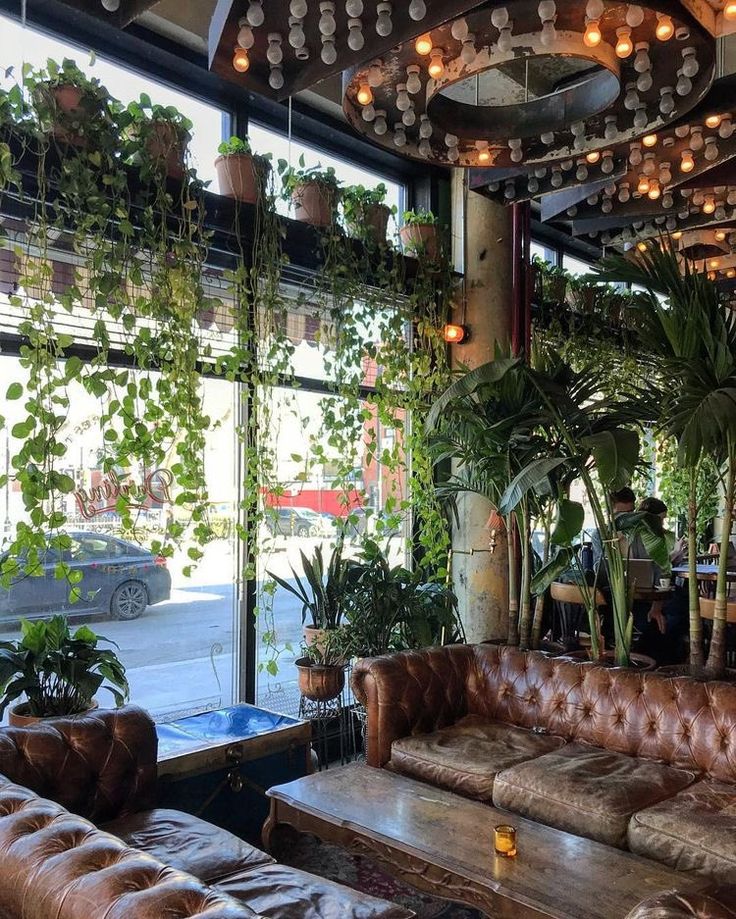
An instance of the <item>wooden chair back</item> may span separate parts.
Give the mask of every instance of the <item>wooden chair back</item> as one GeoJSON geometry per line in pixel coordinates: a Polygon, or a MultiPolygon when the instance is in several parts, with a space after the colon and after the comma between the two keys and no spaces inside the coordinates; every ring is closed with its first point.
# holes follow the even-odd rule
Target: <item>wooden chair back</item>
{"type": "MultiPolygon", "coordinates": [[[[701,617],[710,621],[714,620],[715,612],[715,600],[700,596],[699,599],[699,607],[701,617]]],[[[727,622],[730,624],[736,624],[736,601],[727,602],[727,622]]]]}
{"type": "MultiPolygon", "coordinates": [[[[584,605],[585,602],[582,590],[578,585],[560,582],[553,582],[550,587],[551,597],[553,601],[564,603],[580,605],[584,605]]],[[[595,589],[595,605],[600,608],[606,605],[605,599],[600,589],[595,589]]]]}

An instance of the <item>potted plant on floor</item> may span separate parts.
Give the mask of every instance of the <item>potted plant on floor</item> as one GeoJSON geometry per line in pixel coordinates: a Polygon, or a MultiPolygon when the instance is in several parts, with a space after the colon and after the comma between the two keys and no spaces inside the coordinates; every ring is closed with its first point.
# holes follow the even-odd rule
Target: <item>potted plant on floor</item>
{"type": "Polygon", "coordinates": [[[433,261],[437,259],[439,254],[439,229],[438,220],[432,212],[422,209],[405,211],[403,218],[403,225],[400,230],[400,236],[404,250],[408,254],[415,256],[424,256],[433,261]]]}
{"type": "Polygon", "coordinates": [[[353,642],[350,634],[344,626],[327,632],[322,642],[303,645],[303,656],[294,661],[298,671],[298,683],[301,694],[310,700],[324,702],[337,698],[342,691],[345,681],[345,667],[353,652],[353,642]]]}
{"type": "Polygon", "coordinates": [[[304,552],[300,552],[304,580],[291,566],[294,584],[269,571],[269,576],[281,587],[299,599],[302,605],[302,620],[304,640],[308,646],[315,644],[323,646],[329,633],[338,629],[347,611],[355,589],[351,561],[343,557],[343,545],[341,540],[335,547],[326,563],[321,547],[317,547],[311,561],[304,552]]]}
{"type": "Polygon", "coordinates": [[[293,202],[295,220],[308,223],[316,227],[327,227],[333,224],[338,203],[340,183],[332,166],[324,170],[319,166],[305,169],[304,156],[300,156],[299,169],[287,168],[282,177],[285,195],[293,202]]]}
{"type": "Polygon", "coordinates": [[[246,203],[255,204],[265,185],[270,167],[269,157],[253,154],[248,140],[232,136],[228,141],[221,143],[218,148],[219,155],[215,161],[215,166],[221,195],[246,203]]]}
{"type": "Polygon", "coordinates": [[[120,125],[130,139],[130,160],[141,167],[142,173],[147,164],[158,172],[162,171],[171,178],[183,179],[186,169],[186,157],[188,144],[191,138],[192,122],[174,107],[154,104],[147,94],[141,94],[139,100],[131,102],[120,118],[120,125]]]}
{"type": "Polygon", "coordinates": [[[342,191],[341,199],[344,220],[347,231],[354,238],[379,246],[386,243],[388,221],[393,211],[385,203],[387,189],[384,183],[380,183],[375,189],[368,189],[361,185],[349,186],[342,191]]]}
{"type": "Polygon", "coordinates": [[[0,642],[0,717],[9,705],[25,695],[26,701],[9,710],[10,725],[22,726],[45,718],[83,714],[96,707],[95,695],[101,687],[112,693],[117,707],[125,703],[130,693],[124,667],[113,650],[99,648],[99,641],[108,641],[83,625],[72,634],[65,616],[57,615],[45,620],[21,621],[21,640],[0,642]]]}

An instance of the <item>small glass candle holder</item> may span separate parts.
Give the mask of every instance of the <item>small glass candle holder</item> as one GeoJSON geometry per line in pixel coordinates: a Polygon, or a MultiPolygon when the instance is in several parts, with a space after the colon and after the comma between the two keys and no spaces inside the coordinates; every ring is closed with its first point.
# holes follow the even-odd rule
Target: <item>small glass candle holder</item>
{"type": "Polygon", "coordinates": [[[494,828],[494,848],[497,855],[508,858],[515,857],[517,853],[516,840],[516,828],[511,825],[499,825],[494,828]]]}

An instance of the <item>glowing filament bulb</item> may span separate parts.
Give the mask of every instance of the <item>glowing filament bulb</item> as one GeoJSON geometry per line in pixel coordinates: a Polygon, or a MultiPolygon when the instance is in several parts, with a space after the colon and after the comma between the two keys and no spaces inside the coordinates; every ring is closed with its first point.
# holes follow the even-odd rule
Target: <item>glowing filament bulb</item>
{"type": "Polygon", "coordinates": [[[648,134],[642,138],[642,143],[645,147],[649,148],[653,147],[657,144],[658,138],[656,134],[648,134]]]}
{"type": "Polygon", "coordinates": [[[417,37],[415,44],[415,49],[418,54],[422,56],[427,56],[432,52],[434,45],[431,37],[428,33],[417,37]]]}
{"type": "Polygon", "coordinates": [[[641,241],[637,243],[637,247],[638,251],[642,253],[646,252],[648,247],[646,243],[642,241],[641,241]]]}
{"type": "Polygon", "coordinates": [[[728,20],[736,20],[736,3],[734,0],[730,0],[726,4],[724,8],[723,13],[724,17],[728,20]]]}
{"type": "Polygon", "coordinates": [[[648,197],[652,200],[656,200],[660,198],[661,190],[659,184],[657,180],[653,180],[648,191],[648,197]]]}
{"type": "Polygon", "coordinates": [[[705,201],[703,205],[702,210],[705,215],[712,215],[715,211],[716,207],[714,199],[709,197],[705,201]]]}
{"type": "Polygon", "coordinates": [[[705,120],[705,126],[711,129],[715,129],[719,127],[722,119],[721,115],[718,114],[709,116],[705,120]]]}
{"type": "Polygon", "coordinates": [[[622,59],[629,57],[633,51],[633,44],[631,38],[631,29],[628,27],[620,27],[617,31],[617,42],[615,48],[616,55],[622,59]]]}
{"type": "Polygon", "coordinates": [[[599,22],[598,20],[588,20],[586,24],[586,28],[583,39],[586,46],[592,48],[598,47],[602,40],[602,35],[599,22]]]}
{"type": "Polygon", "coordinates": [[[650,184],[649,179],[645,175],[641,175],[639,180],[637,189],[640,194],[643,195],[647,195],[650,189],[650,184]]]}
{"type": "Polygon", "coordinates": [[[428,67],[428,72],[431,77],[436,80],[442,76],[444,72],[444,68],[442,51],[438,49],[433,49],[431,52],[431,56],[430,63],[428,67]]]}
{"type": "Polygon", "coordinates": [[[721,242],[725,241],[726,237],[726,233],[724,231],[720,230],[715,232],[714,236],[715,236],[716,241],[721,242]]]}
{"type": "Polygon", "coordinates": [[[237,73],[244,73],[248,71],[250,66],[249,56],[247,50],[237,45],[234,52],[233,62],[232,64],[237,73]]]}
{"type": "Polygon", "coordinates": [[[374,99],[373,93],[368,83],[362,83],[359,88],[357,95],[357,101],[364,106],[371,104],[374,99]]]}
{"type": "Polygon", "coordinates": [[[658,13],[657,16],[658,21],[655,32],[656,36],[659,40],[664,42],[670,40],[674,34],[675,29],[671,18],[669,15],[658,13]]]}
{"type": "Polygon", "coordinates": [[[593,165],[600,161],[600,151],[592,151],[586,155],[586,159],[589,164],[593,165]]]}

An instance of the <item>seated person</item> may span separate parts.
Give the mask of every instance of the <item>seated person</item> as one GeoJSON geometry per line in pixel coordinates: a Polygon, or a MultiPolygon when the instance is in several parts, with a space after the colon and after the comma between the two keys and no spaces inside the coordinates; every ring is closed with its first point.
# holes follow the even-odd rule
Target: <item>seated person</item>
{"type": "MultiPolygon", "coordinates": [[[[626,487],[618,491],[610,494],[610,499],[614,518],[620,514],[633,512],[635,507],[635,494],[631,488],[626,487]]],[[[591,534],[592,543],[593,569],[598,572],[603,555],[603,548],[601,536],[596,528],[591,534]]]]}
{"type": "MultiPolygon", "coordinates": [[[[659,665],[681,663],[685,656],[684,639],[689,629],[689,607],[687,590],[678,586],[664,601],[634,601],[633,608],[635,630],[640,634],[635,649],[654,658],[659,665]]],[[[659,516],[664,527],[668,507],[659,499],[652,497],[643,500],[637,510],[659,516]]],[[[674,564],[681,564],[687,551],[684,537],[676,541],[671,538],[670,560],[674,564]]],[[[650,558],[640,535],[631,540],[629,558],[650,558]]],[[[655,584],[662,576],[662,570],[653,564],[655,584]]]]}

